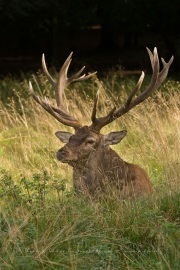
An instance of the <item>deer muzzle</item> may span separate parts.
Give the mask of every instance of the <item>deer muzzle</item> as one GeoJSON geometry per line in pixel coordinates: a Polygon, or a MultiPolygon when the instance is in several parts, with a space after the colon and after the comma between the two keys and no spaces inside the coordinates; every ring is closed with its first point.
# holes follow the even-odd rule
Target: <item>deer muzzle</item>
{"type": "Polygon", "coordinates": [[[58,149],[57,155],[56,155],[58,160],[62,162],[64,161],[64,163],[67,157],[68,153],[66,150],[62,149],[60,149],[59,151],[58,149]]]}

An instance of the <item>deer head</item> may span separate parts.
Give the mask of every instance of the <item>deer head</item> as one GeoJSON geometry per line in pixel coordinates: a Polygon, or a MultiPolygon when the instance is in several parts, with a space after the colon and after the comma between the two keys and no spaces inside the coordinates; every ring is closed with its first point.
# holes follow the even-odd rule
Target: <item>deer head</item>
{"type": "Polygon", "coordinates": [[[60,131],[56,132],[56,136],[66,145],[57,152],[57,159],[62,162],[66,162],[73,166],[75,162],[86,160],[89,155],[97,149],[97,148],[119,143],[126,135],[126,131],[112,132],[106,135],[99,134],[102,128],[120,117],[145,100],[151,95],[153,91],[157,90],[162,83],[163,83],[167,76],[169,68],[173,61],[173,55],[167,64],[162,57],[163,69],[160,71],[159,59],[156,47],[153,53],[147,48],[151,63],[153,74],[150,83],[144,91],[137,96],[135,95],[141,87],[144,77],[144,73],[143,71],[136,86],[131,93],[122,107],[118,108],[114,107],[107,115],[99,118],[96,117],[97,106],[99,97],[99,90],[97,93],[95,100],[91,118],[92,122],[90,126],[84,126],[75,118],[69,114],[65,108],[63,102],[63,93],[65,88],[71,83],[85,80],[96,74],[96,72],[88,75],[81,75],[85,67],[68,79],[67,75],[68,69],[71,62],[72,52],[63,65],[59,73],[57,83],[49,73],[46,66],[44,55],[42,57],[42,66],[45,74],[48,80],[55,90],[55,92],[57,107],[52,106],[47,100],[43,100],[38,97],[33,90],[31,83],[29,83],[29,88],[32,95],[36,102],[40,104],[43,108],[60,122],[65,125],[73,127],[75,130],[75,134],[60,131]]]}
{"type": "Polygon", "coordinates": [[[104,147],[108,145],[111,145],[119,143],[126,135],[126,131],[125,130],[118,132],[112,132],[106,135],[103,135],[87,126],[86,126],[79,128],[74,135],[72,133],[66,132],[62,132],[60,131],[56,132],[56,136],[64,143],[66,143],[66,145],[57,152],[57,158],[59,161],[68,163],[73,166],[74,165],[78,162],[78,163],[82,163],[87,160],[90,154],[97,149],[101,148],[99,147],[104,147]]]}

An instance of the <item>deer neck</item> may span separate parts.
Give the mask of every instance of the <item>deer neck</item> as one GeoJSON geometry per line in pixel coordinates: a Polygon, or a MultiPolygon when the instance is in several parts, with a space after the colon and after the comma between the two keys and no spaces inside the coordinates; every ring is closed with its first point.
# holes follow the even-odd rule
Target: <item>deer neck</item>
{"type": "Polygon", "coordinates": [[[123,167],[122,168],[128,167],[128,163],[127,163],[119,157],[115,151],[108,146],[104,146],[98,148],[94,151],[85,159],[78,161],[77,161],[72,164],[73,170],[73,176],[74,180],[76,177],[77,179],[83,175],[84,175],[87,170],[96,173],[96,171],[100,168],[102,168],[112,170],[112,163],[117,164],[113,166],[123,167]]]}

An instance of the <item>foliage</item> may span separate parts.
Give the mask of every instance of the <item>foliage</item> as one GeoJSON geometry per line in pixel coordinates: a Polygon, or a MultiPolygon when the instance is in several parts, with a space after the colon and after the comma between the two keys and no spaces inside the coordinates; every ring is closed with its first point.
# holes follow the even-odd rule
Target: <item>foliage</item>
{"type": "Polygon", "coordinates": [[[128,266],[131,269],[178,269],[178,241],[180,234],[178,221],[179,215],[179,195],[167,193],[163,195],[159,193],[157,197],[148,198],[138,201],[119,202],[114,200],[94,202],[67,193],[65,188],[60,187],[62,194],[59,201],[55,198],[53,193],[54,185],[53,181],[49,190],[43,185],[41,190],[36,182],[40,177],[44,178],[44,175],[33,175],[34,180],[28,188],[25,182],[25,190],[22,184],[26,181],[22,177],[20,185],[15,185],[11,177],[5,171],[1,173],[1,189],[3,185],[3,192],[1,191],[1,201],[4,205],[1,209],[0,217],[1,231],[0,229],[1,241],[0,264],[2,269],[20,268],[33,269],[33,267],[40,269],[84,269],[88,266],[91,269],[123,269],[128,266]]]}
{"type": "MultiPolygon", "coordinates": [[[[59,147],[54,136],[59,124],[28,96],[26,76],[20,84],[17,79],[10,77],[5,78],[0,84],[2,89],[0,107],[0,238],[0,269],[63,269],[127,269],[131,270],[140,269],[175,270],[180,268],[178,240],[180,236],[179,223],[180,208],[179,203],[179,177],[180,173],[178,161],[179,153],[179,82],[168,80],[154,96],[123,117],[104,129],[104,133],[121,128],[128,130],[127,138],[115,149],[123,159],[138,164],[146,169],[150,176],[154,189],[154,194],[149,197],[133,200],[120,201],[111,197],[106,200],[93,201],[82,196],[75,194],[72,187],[72,171],[67,165],[58,163],[55,157],[55,153],[59,147]],[[13,92],[11,99],[6,98],[13,92]]],[[[100,82],[95,77],[94,81],[76,85],[77,89],[71,88],[67,92],[66,106],[81,120],[85,122],[90,118],[93,99],[98,87],[101,91],[98,114],[107,112],[115,104],[122,104],[127,95],[135,85],[135,78],[120,78],[121,74],[117,72],[110,74],[100,82]]],[[[36,77],[36,86],[34,87],[39,94],[43,93],[54,101],[51,89],[40,72],[36,77]]],[[[61,129],[68,130],[60,125],[61,129]]]]}

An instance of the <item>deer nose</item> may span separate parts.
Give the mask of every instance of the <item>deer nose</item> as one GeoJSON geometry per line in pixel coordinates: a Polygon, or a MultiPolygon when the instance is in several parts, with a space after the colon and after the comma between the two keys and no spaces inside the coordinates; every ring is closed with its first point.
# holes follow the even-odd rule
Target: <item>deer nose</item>
{"type": "Polygon", "coordinates": [[[63,150],[59,149],[61,150],[58,150],[57,155],[57,159],[60,160],[64,159],[66,156],[67,155],[67,151],[63,150]]]}

